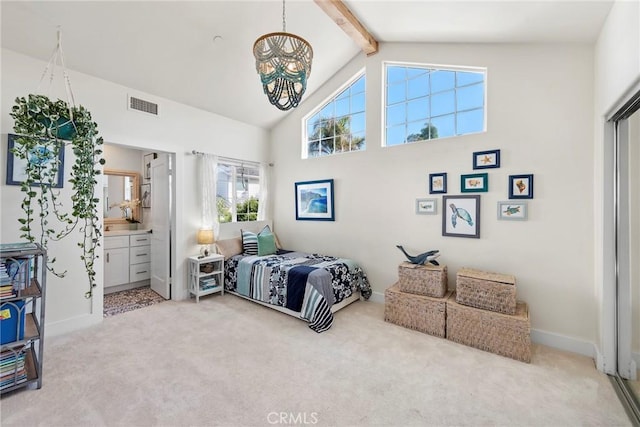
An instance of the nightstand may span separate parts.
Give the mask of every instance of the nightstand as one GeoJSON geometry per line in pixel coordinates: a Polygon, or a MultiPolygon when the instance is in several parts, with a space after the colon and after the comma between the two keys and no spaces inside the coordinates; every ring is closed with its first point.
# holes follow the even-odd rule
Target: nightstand
{"type": "Polygon", "coordinates": [[[194,295],[198,303],[200,297],[218,292],[224,295],[224,256],[219,254],[213,254],[205,257],[194,256],[188,257],[188,284],[190,295],[194,295]]]}

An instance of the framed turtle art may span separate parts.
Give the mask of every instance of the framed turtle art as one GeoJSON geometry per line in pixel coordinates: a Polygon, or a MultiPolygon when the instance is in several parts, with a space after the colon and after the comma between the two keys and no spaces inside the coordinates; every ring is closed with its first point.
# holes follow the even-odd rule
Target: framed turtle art
{"type": "Polygon", "coordinates": [[[459,195],[457,196],[443,196],[442,215],[442,235],[454,237],[480,238],[480,195],[459,195]]]}

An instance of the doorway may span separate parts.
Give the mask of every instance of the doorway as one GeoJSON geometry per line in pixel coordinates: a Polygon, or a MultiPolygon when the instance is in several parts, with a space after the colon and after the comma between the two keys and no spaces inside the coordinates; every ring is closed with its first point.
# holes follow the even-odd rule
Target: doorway
{"type": "Polygon", "coordinates": [[[640,90],[636,90],[630,98],[609,120],[613,131],[614,167],[614,219],[615,259],[614,263],[615,275],[615,338],[616,368],[613,377],[613,383],[631,419],[640,424],[640,190],[640,90]]]}

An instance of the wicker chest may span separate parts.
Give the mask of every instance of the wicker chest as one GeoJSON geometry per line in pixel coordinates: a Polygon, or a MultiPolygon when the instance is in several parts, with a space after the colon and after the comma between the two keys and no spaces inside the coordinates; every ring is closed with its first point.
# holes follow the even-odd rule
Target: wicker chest
{"type": "Polygon", "coordinates": [[[420,295],[402,292],[398,283],[396,283],[385,291],[385,321],[401,326],[439,337],[444,338],[446,330],[446,304],[447,298],[436,298],[420,295]]]}
{"type": "Polygon", "coordinates": [[[508,314],[516,314],[516,280],[514,276],[505,274],[493,273],[467,268],[463,268],[458,271],[456,281],[456,301],[461,304],[492,311],[508,314]]]}
{"type": "Polygon", "coordinates": [[[399,266],[398,270],[399,278],[398,284],[401,291],[438,298],[444,297],[447,291],[448,284],[447,277],[447,266],[437,266],[429,264],[425,265],[418,265],[407,262],[403,262],[399,266]]]}
{"type": "Polygon", "coordinates": [[[515,315],[510,315],[474,308],[456,303],[456,294],[452,294],[447,301],[447,317],[446,338],[452,341],[528,363],[531,361],[530,320],[528,306],[522,301],[517,302],[515,315]]]}

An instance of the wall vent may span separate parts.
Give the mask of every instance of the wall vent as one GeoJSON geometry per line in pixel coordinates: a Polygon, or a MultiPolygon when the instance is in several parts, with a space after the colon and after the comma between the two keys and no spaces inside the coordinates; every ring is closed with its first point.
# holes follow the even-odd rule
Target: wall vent
{"type": "Polygon", "coordinates": [[[129,98],[129,109],[138,111],[158,116],[158,104],[135,97],[131,96],[129,98]]]}

